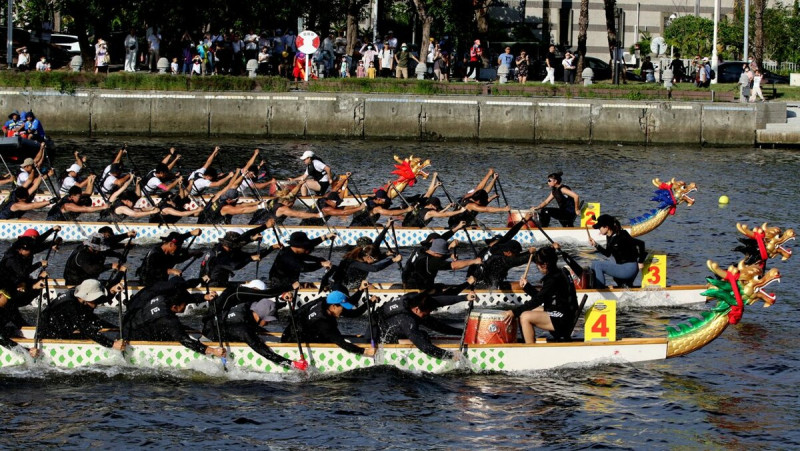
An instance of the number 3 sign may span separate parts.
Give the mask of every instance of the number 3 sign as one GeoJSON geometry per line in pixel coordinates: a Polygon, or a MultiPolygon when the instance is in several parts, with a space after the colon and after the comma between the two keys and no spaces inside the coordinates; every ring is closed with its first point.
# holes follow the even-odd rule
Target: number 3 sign
{"type": "Polygon", "coordinates": [[[666,255],[660,254],[652,255],[645,261],[644,267],[642,270],[642,287],[655,286],[666,287],[667,272],[666,263],[666,255]]]}

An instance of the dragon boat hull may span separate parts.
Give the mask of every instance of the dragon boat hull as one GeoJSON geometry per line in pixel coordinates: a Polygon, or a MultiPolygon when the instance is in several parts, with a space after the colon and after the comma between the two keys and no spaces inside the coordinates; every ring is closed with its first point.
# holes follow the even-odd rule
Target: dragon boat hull
{"type": "MultiPolygon", "coordinates": [[[[192,197],[186,208],[190,210],[204,206],[203,202],[208,203],[211,199],[212,195],[204,195],[202,202],[198,196],[192,197]]],[[[357,198],[352,196],[343,196],[341,206],[355,206],[359,204],[357,198]]],[[[91,195],[92,206],[100,206],[105,205],[103,198],[99,195],[91,195]]],[[[150,202],[145,197],[141,197],[134,206],[137,208],[143,208],[151,206],[150,202]]],[[[298,204],[302,205],[301,201],[310,206],[315,205],[315,198],[309,197],[299,197],[298,204]]],[[[36,202],[49,200],[52,196],[47,193],[41,193],[34,196],[36,202]]],[[[250,203],[259,202],[258,198],[243,196],[239,198],[239,203],[250,203]]],[[[10,194],[6,189],[0,192],[0,204],[7,199],[10,194]]],[[[160,201],[161,197],[153,195],[152,198],[157,205],[160,201]]],[[[264,200],[273,199],[270,197],[263,197],[264,200]]]]}
{"type": "MultiPolygon", "coordinates": [[[[242,224],[216,225],[181,223],[168,226],[151,223],[116,223],[79,221],[71,222],[22,220],[2,220],[0,224],[0,240],[14,240],[28,229],[35,229],[41,233],[55,226],[61,226],[60,237],[67,241],[81,241],[105,226],[112,226],[117,234],[134,230],[138,233],[137,242],[157,242],[159,238],[167,235],[171,232],[185,233],[197,228],[201,229],[202,234],[196,238],[195,244],[216,244],[228,231],[239,231],[250,226],[242,224]]],[[[338,227],[333,230],[339,234],[335,241],[335,246],[354,246],[358,238],[365,236],[375,239],[380,232],[374,227],[338,227]]],[[[401,247],[409,247],[417,245],[432,232],[445,233],[447,229],[439,228],[398,228],[396,230],[397,244],[401,247]]],[[[586,229],[576,228],[553,227],[544,229],[551,238],[562,243],[588,244],[586,229]]],[[[283,244],[287,242],[291,233],[298,231],[306,232],[311,239],[328,233],[327,227],[289,225],[280,227],[279,233],[283,244]]],[[[548,239],[538,230],[524,230],[519,231],[515,238],[524,246],[546,243],[548,239]]],[[[487,228],[469,230],[470,238],[474,241],[486,240],[508,231],[504,228],[487,228]]],[[[277,242],[273,233],[267,231],[263,236],[263,244],[270,245],[277,242]]],[[[465,231],[458,231],[454,238],[467,243],[465,231]]],[[[591,236],[595,241],[601,238],[599,231],[592,229],[591,236]]],[[[390,232],[386,238],[390,244],[395,245],[390,232]]]]}
{"type": "MultiPolygon", "coordinates": [[[[310,365],[309,373],[334,374],[375,367],[392,367],[411,372],[440,373],[457,370],[475,372],[527,372],[563,367],[641,362],[667,359],[668,341],[664,338],[636,338],[609,342],[583,342],[486,345],[467,345],[463,361],[442,360],[426,355],[410,344],[382,345],[375,358],[350,353],[332,344],[308,344],[304,349],[310,365]]],[[[147,368],[160,370],[192,370],[210,374],[222,374],[219,359],[196,353],[175,342],[131,342],[124,354],[85,340],[41,340],[42,356],[34,363],[27,355],[16,350],[0,348],[0,370],[16,367],[53,367],[66,369],[116,367],[147,368]]],[[[275,364],[254,352],[244,343],[225,344],[229,352],[227,363],[229,372],[287,374],[295,371],[275,364]]],[[[298,360],[300,356],[295,343],[267,343],[275,352],[291,360],[298,360]]],[[[448,343],[436,343],[445,349],[457,350],[459,346],[455,340],[448,343]]],[[[33,346],[33,339],[17,339],[25,347],[33,346]]]]}
{"type": "MultiPolygon", "coordinates": [[[[602,300],[616,300],[620,307],[674,307],[702,303],[707,299],[700,294],[708,287],[704,285],[680,285],[664,288],[658,287],[614,289],[581,289],[576,291],[579,299],[587,294],[586,310],[596,302],[602,300]]],[[[477,299],[474,303],[475,308],[486,309],[509,308],[526,302],[530,298],[523,290],[476,290],[477,299]]],[[[389,288],[390,284],[372,284],[369,295],[379,297],[379,305],[409,292],[408,290],[389,288]]],[[[298,291],[298,306],[324,295],[319,293],[318,288],[303,288],[298,291]]],[[[50,286],[50,294],[52,299],[70,289],[63,284],[63,280],[54,280],[55,284],[50,286]]],[[[467,303],[463,302],[437,309],[437,312],[460,312],[467,309],[467,303]]],[[[205,304],[193,304],[187,307],[187,312],[200,308],[205,308],[205,304]]],[[[129,296],[136,294],[142,287],[129,286],[129,296]]],[[[220,293],[225,289],[220,287],[211,287],[211,291],[220,293]]],[[[116,298],[110,306],[116,308],[116,298]]]]}

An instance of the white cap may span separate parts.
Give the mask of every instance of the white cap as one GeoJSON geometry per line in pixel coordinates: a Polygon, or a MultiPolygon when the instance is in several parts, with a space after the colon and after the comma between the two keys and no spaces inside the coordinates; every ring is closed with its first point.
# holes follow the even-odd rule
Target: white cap
{"type": "Polygon", "coordinates": [[[242,285],[244,287],[255,289],[265,291],[267,288],[264,282],[260,280],[256,279],[254,279],[242,285]]]}
{"type": "Polygon", "coordinates": [[[315,156],[314,152],[309,150],[310,151],[305,151],[301,157],[300,158],[301,160],[305,160],[305,159],[314,157],[315,156]]]}
{"type": "Polygon", "coordinates": [[[87,302],[93,302],[99,298],[106,295],[106,291],[101,282],[95,279],[85,279],[82,283],[75,287],[74,293],[75,297],[82,299],[87,302]]]}
{"type": "Polygon", "coordinates": [[[67,172],[74,172],[78,173],[80,172],[82,168],[77,163],[73,163],[68,169],[67,172]]]}

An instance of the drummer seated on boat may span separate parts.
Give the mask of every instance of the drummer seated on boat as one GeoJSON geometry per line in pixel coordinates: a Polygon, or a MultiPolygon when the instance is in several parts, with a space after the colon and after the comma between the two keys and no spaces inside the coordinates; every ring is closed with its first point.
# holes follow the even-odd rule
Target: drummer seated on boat
{"type": "Polygon", "coordinates": [[[381,339],[383,343],[396,344],[402,339],[410,340],[419,350],[432,357],[443,360],[448,359],[458,360],[461,355],[456,351],[447,351],[433,344],[429,335],[422,327],[444,334],[458,336],[462,334],[462,330],[447,324],[431,316],[430,313],[438,307],[464,301],[475,298],[474,292],[466,296],[437,296],[431,291],[409,293],[384,304],[378,311],[380,328],[382,335],[381,339]]]}
{"type": "Polygon", "coordinates": [[[202,251],[188,251],[182,248],[183,242],[191,236],[197,236],[201,234],[201,229],[196,229],[182,234],[178,232],[171,232],[165,237],[161,237],[162,244],[153,247],[145,256],[136,272],[142,286],[148,286],[159,281],[165,281],[171,276],[182,276],[182,271],[174,266],[187,260],[192,257],[198,257],[202,256],[202,251]]]}
{"type": "Polygon", "coordinates": [[[298,231],[291,234],[287,245],[280,249],[269,271],[269,287],[274,288],[282,287],[286,289],[299,281],[301,273],[317,271],[321,268],[330,269],[331,262],[321,257],[311,255],[315,247],[325,240],[334,240],[337,235],[332,233],[310,239],[305,232],[298,231]]]}
{"type": "MultiPolygon", "coordinates": [[[[124,318],[124,330],[126,339],[130,340],[151,341],[171,341],[178,342],[187,348],[201,354],[223,357],[226,355],[225,349],[217,347],[208,346],[190,336],[187,332],[187,327],[183,325],[176,314],[184,313],[188,304],[198,302],[197,296],[190,295],[184,288],[168,294],[158,294],[149,299],[139,299],[135,306],[133,302],[124,318]]],[[[207,294],[197,294],[205,301],[212,302],[216,296],[216,292],[207,294]]]]}
{"type": "Polygon", "coordinates": [[[333,178],[332,172],[330,167],[315,155],[314,151],[305,151],[300,159],[306,165],[306,169],[304,173],[297,177],[288,180],[301,182],[301,196],[307,196],[311,190],[317,195],[322,195],[326,193],[333,178]]]}
{"type": "Polygon", "coordinates": [[[531,299],[519,306],[505,312],[504,322],[509,323],[519,317],[525,343],[536,343],[536,328],[551,332],[556,339],[563,340],[570,340],[578,308],[574,285],[557,266],[558,256],[556,249],[550,246],[537,249],[533,256],[533,261],[543,276],[541,289],[534,288],[525,278],[520,279],[519,284],[531,299]]]}
{"type": "Polygon", "coordinates": [[[374,227],[379,220],[381,215],[388,216],[398,216],[403,215],[412,211],[413,207],[410,206],[405,208],[391,209],[391,200],[386,191],[382,189],[378,189],[373,196],[367,197],[362,203],[367,205],[362,211],[354,216],[349,226],[352,227],[356,226],[361,227],[374,227]]]}
{"type": "Polygon", "coordinates": [[[350,216],[367,208],[366,202],[358,206],[346,207],[340,207],[342,200],[338,192],[331,191],[316,200],[316,209],[317,213],[316,217],[302,219],[299,225],[318,226],[323,226],[327,224],[331,216],[336,216],[341,217],[350,216]]]}
{"type": "MultiPolygon", "coordinates": [[[[12,299],[12,295],[10,291],[0,287],[0,346],[10,349],[14,348],[18,346],[29,353],[34,359],[39,355],[38,348],[34,348],[26,349],[10,339],[12,338],[18,338],[23,335],[17,331],[23,327],[28,325],[22,317],[17,306],[13,305],[12,299]],[[6,328],[10,324],[17,332],[10,331],[6,328]]],[[[44,288],[44,280],[40,280],[31,288],[38,291],[44,288]]]]}
{"type": "Polygon", "coordinates": [[[402,275],[402,280],[404,288],[409,289],[426,289],[434,286],[436,276],[440,270],[458,270],[466,268],[472,265],[479,265],[483,261],[479,258],[449,261],[451,251],[450,246],[455,247],[456,241],[448,245],[447,241],[441,238],[437,238],[432,241],[429,249],[424,252],[413,255],[409,260],[402,275]]]}
{"type": "Polygon", "coordinates": [[[68,193],[53,205],[49,211],[46,219],[49,221],[65,221],[76,220],[81,213],[91,213],[109,209],[109,205],[91,206],[91,194],[94,175],[88,176],[93,181],[86,187],[84,193],[79,186],[74,186],[69,189],[68,193]]]}
{"type": "Polygon", "coordinates": [[[256,279],[244,284],[228,288],[214,301],[216,305],[215,309],[219,316],[216,323],[211,308],[203,318],[203,335],[213,341],[220,341],[217,331],[217,323],[222,334],[222,341],[227,342],[244,342],[256,353],[277,364],[288,367],[292,365],[292,361],[279,355],[266,345],[261,335],[267,332],[264,329],[268,324],[277,320],[277,312],[280,303],[284,305],[292,300],[294,294],[290,291],[282,293],[268,290],[263,282],[256,279]],[[279,296],[280,302],[275,298],[279,296]]]}
{"type": "Polygon", "coordinates": [[[95,308],[99,305],[110,302],[114,295],[122,290],[122,282],[115,284],[108,291],[97,279],[86,279],[74,288],[53,300],[41,313],[40,323],[37,327],[40,337],[44,339],[90,339],[103,346],[124,352],[125,346],[122,340],[113,340],[102,333],[102,329],[117,328],[117,326],[103,320],[94,313],[95,308]]]}
{"type": "Polygon", "coordinates": [[[295,324],[299,331],[299,337],[295,334],[295,329],[291,324],[285,329],[281,338],[281,342],[286,343],[300,342],[311,343],[333,343],[348,352],[370,357],[375,355],[375,349],[370,347],[360,347],[345,339],[338,327],[338,321],[339,317],[357,318],[367,311],[369,301],[375,303],[379,299],[373,296],[370,300],[363,302],[359,307],[355,307],[367,286],[367,281],[362,281],[360,289],[348,297],[345,293],[338,291],[333,291],[326,297],[317,299],[302,306],[296,312],[295,324]]]}

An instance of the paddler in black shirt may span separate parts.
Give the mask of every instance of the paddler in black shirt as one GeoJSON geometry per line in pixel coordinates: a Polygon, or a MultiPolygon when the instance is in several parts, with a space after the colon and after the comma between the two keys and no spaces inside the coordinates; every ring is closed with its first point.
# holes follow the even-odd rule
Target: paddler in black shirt
{"type": "MultiPolygon", "coordinates": [[[[278,303],[275,297],[280,295],[281,303],[290,302],[293,296],[293,292],[278,293],[274,290],[268,290],[263,282],[259,280],[253,280],[248,283],[226,289],[214,302],[216,309],[219,314],[218,323],[223,336],[223,341],[247,343],[250,348],[258,354],[275,363],[284,366],[291,366],[300,369],[299,365],[293,365],[292,361],[279,355],[267,346],[260,334],[264,332],[263,328],[270,322],[276,321],[278,303]]],[[[209,313],[204,316],[203,334],[214,342],[219,340],[213,314],[209,308],[209,313]]]]}
{"type": "Polygon", "coordinates": [[[551,191],[547,198],[533,209],[538,211],[538,223],[543,227],[549,227],[551,218],[557,219],[563,227],[573,227],[576,218],[580,216],[580,197],[569,186],[562,184],[562,178],[563,172],[559,171],[548,175],[547,183],[551,191]],[[544,208],[554,200],[557,202],[557,208],[544,208]]]}
{"type": "MultiPolygon", "coordinates": [[[[7,332],[6,327],[11,322],[17,330],[26,325],[19,312],[18,308],[11,305],[11,297],[9,293],[0,288],[0,346],[10,349],[17,347],[17,343],[10,339],[7,332]]],[[[21,346],[22,349],[26,349],[29,354],[35,359],[40,353],[37,348],[33,348],[27,349],[21,346]]],[[[40,291],[44,286],[44,281],[40,281],[38,287],[33,287],[40,291]]]]}
{"type": "Polygon", "coordinates": [[[639,271],[643,268],[647,255],[643,241],[632,237],[627,231],[623,229],[617,219],[609,215],[604,214],[599,216],[593,228],[598,229],[602,235],[607,236],[607,245],[603,247],[590,238],[590,244],[606,257],[613,256],[614,261],[602,260],[595,261],[592,266],[594,274],[594,288],[606,287],[606,275],[611,276],[623,285],[631,286],[639,271]]]}
{"type": "Polygon", "coordinates": [[[457,270],[465,268],[472,265],[479,265],[483,261],[479,258],[450,261],[448,260],[450,252],[447,241],[441,238],[438,238],[433,240],[428,250],[423,253],[419,253],[411,257],[408,262],[402,278],[404,288],[409,289],[426,289],[434,286],[436,276],[440,270],[457,270]]]}
{"type": "Polygon", "coordinates": [[[114,294],[122,290],[122,284],[118,283],[111,288],[110,293],[106,290],[101,282],[95,279],[87,279],[71,290],[52,301],[41,313],[41,320],[38,326],[40,338],[65,339],[90,339],[103,346],[124,352],[125,346],[123,340],[113,340],[104,335],[100,330],[106,328],[116,328],[117,326],[102,320],[94,313],[94,309],[99,305],[110,301],[114,294]],[[75,331],[80,332],[76,337],[75,331]]]}
{"type": "Polygon", "coordinates": [[[217,295],[213,292],[209,294],[189,294],[184,287],[189,283],[181,279],[175,282],[160,283],[164,290],[152,290],[145,296],[136,299],[132,299],[124,319],[125,338],[129,340],[154,341],[172,341],[179,342],[187,348],[202,354],[220,357],[226,356],[223,348],[208,346],[188,335],[185,328],[176,315],[185,312],[188,303],[195,303],[205,301],[212,302],[217,295]]]}
{"type": "Polygon", "coordinates": [[[203,232],[199,229],[195,229],[191,231],[183,234],[176,232],[170,232],[168,236],[161,238],[162,244],[151,249],[146,255],[136,273],[140,280],[141,285],[148,286],[158,281],[165,281],[171,276],[181,276],[181,270],[173,267],[177,264],[185,261],[194,256],[201,256],[203,252],[197,251],[193,251],[189,252],[181,247],[184,241],[190,236],[198,236],[203,232]]]}
{"type": "Polygon", "coordinates": [[[340,207],[342,199],[338,192],[330,191],[323,197],[316,199],[316,208],[318,215],[313,218],[306,218],[301,220],[300,225],[317,226],[325,226],[332,216],[349,216],[357,213],[367,208],[367,203],[351,207],[340,207]]]}
{"type": "Polygon", "coordinates": [[[381,215],[390,216],[396,216],[403,215],[412,211],[413,207],[408,207],[400,209],[391,209],[391,200],[386,191],[382,189],[378,189],[373,196],[368,197],[363,201],[366,205],[365,209],[354,216],[349,226],[374,227],[377,223],[381,215]]]}
{"type": "Polygon", "coordinates": [[[524,278],[519,281],[520,285],[531,299],[523,304],[505,312],[504,322],[509,323],[519,317],[525,343],[535,343],[535,328],[550,331],[555,338],[561,340],[570,340],[578,306],[574,286],[571,280],[557,267],[558,255],[554,247],[547,246],[537,250],[534,254],[533,261],[543,276],[541,289],[536,289],[524,278]]]}
{"type": "Polygon", "coordinates": [[[119,269],[121,267],[117,261],[106,265],[106,258],[111,257],[121,257],[121,255],[111,251],[104,236],[99,233],[95,233],[88,238],[73,251],[69,256],[64,268],[64,277],[66,285],[76,285],[87,279],[95,279],[99,278],[100,274],[106,271],[119,269]]]}
{"type": "Polygon", "coordinates": [[[363,281],[359,290],[349,297],[341,291],[333,291],[325,298],[320,298],[302,306],[296,313],[296,323],[300,333],[300,341],[295,334],[294,328],[291,324],[286,328],[281,338],[281,342],[332,343],[349,352],[370,357],[374,355],[376,349],[369,347],[360,347],[346,340],[338,328],[338,317],[354,318],[359,317],[367,310],[368,302],[375,302],[377,297],[365,302],[357,308],[352,304],[357,303],[367,285],[367,281],[363,281]]]}
{"type": "Polygon", "coordinates": [[[421,351],[430,356],[439,359],[458,359],[460,354],[456,351],[447,351],[434,345],[427,332],[421,329],[421,326],[437,332],[449,335],[462,335],[462,330],[451,326],[430,316],[431,311],[443,306],[476,299],[474,293],[459,296],[449,295],[435,295],[430,291],[419,292],[409,293],[385,304],[379,309],[380,327],[383,334],[382,341],[388,344],[396,344],[401,339],[408,339],[421,351]]]}
{"type": "Polygon", "coordinates": [[[282,247],[278,243],[264,248],[256,252],[244,252],[242,247],[254,241],[261,241],[261,234],[268,226],[265,224],[242,233],[234,231],[227,232],[223,238],[204,256],[203,265],[210,278],[212,286],[225,286],[236,271],[243,268],[249,263],[262,260],[273,251],[282,247]]]}
{"type": "Polygon", "coordinates": [[[48,262],[44,260],[33,264],[33,254],[37,247],[35,239],[28,236],[18,238],[6,252],[0,262],[0,273],[2,277],[0,281],[0,287],[11,295],[13,304],[18,307],[28,305],[39,294],[29,289],[37,280],[30,277],[31,273],[41,268],[47,268],[48,262]]]}
{"type": "Polygon", "coordinates": [[[269,272],[269,284],[272,289],[282,287],[286,289],[299,280],[301,273],[315,271],[321,268],[331,268],[331,262],[321,257],[314,256],[310,254],[316,246],[322,243],[323,239],[335,239],[336,235],[332,233],[310,240],[305,232],[293,232],[290,236],[287,246],[280,249],[269,272]]]}

